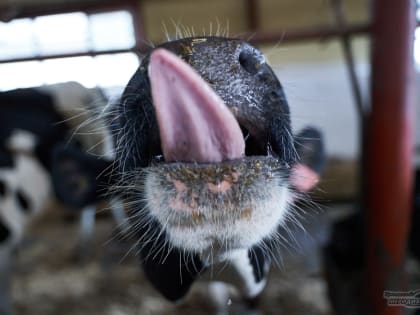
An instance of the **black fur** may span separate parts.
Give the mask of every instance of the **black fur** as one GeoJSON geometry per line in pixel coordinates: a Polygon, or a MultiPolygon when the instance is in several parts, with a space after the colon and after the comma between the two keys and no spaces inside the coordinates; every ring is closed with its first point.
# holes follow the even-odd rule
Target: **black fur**
{"type": "Polygon", "coordinates": [[[321,132],[317,129],[313,127],[306,127],[295,136],[295,145],[298,156],[299,163],[300,163],[309,167],[314,171],[319,174],[321,174],[325,168],[327,159],[326,158],[326,152],[323,139],[321,132]]]}
{"type": "Polygon", "coordinates": [[[0,197],[4,197],[5,196],[7,191],[6,190],[7,187],[5,183],[1,180],[0,181],[0,197]]]}
{"type": "Polygon", "coordinates": [[[5,242],[10,238],[11,234],[9,228],[5,225],[3,224],[1,220],[0,221],[0,245],[4,242],[5,242]]]}
{"type": "Polygon", "coordinates": [[[411,229],[409,245],[409,248],[414,257],[420,262],[420,170],[417,170],[416,173],[415,178],[414,197],[412,213],[411,229]]]}
{"type": "Polygon", "coordinates": [[[20,208],[23,212],[30,212],[32,208],[29,200],[28,197],[26,197],[24,192],[18,189],[16,192],[16,199],[18,204],[20,208]]]}
{"type": "Polygon", "coordinates": [[[268,267],[270,263],[270,259],[267,255],[264,250],[262,250],[260,246],[256,246],[249,250],[248,252],[248,256],[253,269],[253,274],[257,283],[265,279],[266,275],[267,277],[268,267]]]}
{"type": "Polygon", "coordinates": [[[158,223],[152,220],[149,224],[143,226],[139,234],[146,240],[140,247],[139,255],[142,261],[143,267],[145,274],[154,287],[165,297],[171,301],[176,301],[184,297],[200,273],[204,272],[205,267],[199,258],[195,255],[191,253],[186,253],[176,248],[170,248],[166,240],[166,232],[159,233],[163,230],[158,223]]]}
{"type": "Polygon", "coordinates": [[[13,131],[19,129],[27,131],[33,134],[37,138],[36,155],[46,169],[51,170],[51,151],[55,144],[64,140],[69,131],[66,125],[62,123],[63,117],[55,110],[53,100],[51,96],[36,89],[29,88],[27,89],[19,89],[0,93],[0,156],[1,166],[13,166],[10,153],[5,146],[6,141],[13,131]]]}
{"type": "Polygon", "coordinates": [[[121,151],[119,164],[121,168],[122,173],[139,168],[149,166],[154,156],[162,154],[161,152],[157,121],[155,117],[155,112],[151,102],[150,83],[148,77],[140,67],[129,82],[123,93],[120,103],[125,105],[117,107],[118,128],[122,129],[115,135],[117,148],[121,151]]]}
{"type": "Polygon", "coordinates": [[[108,186],[114,184],[114,179],[111,175],[111,167],[113,162],[108,160],[91,155],[83,152],[77,147],[69,145],[58,145],[54,150],[53,158],[52,175],[53,186],[58,199],[68,205],[76,208],[80,208],[90,204],[93,204],[105,198],[111,197],[106,195],[108,186]]]}

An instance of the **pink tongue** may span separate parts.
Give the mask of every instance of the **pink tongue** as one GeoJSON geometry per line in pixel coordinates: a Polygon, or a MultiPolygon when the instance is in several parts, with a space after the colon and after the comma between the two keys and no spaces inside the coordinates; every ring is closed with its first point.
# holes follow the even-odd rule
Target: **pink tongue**
{"type": "Polygon", "coordinates": [[[205,163],[236,159],[243,156],[245,145],[240,127],[233,115],[221,99],[199,75],[189,65],[173,54],[163,49],[157,49],[151,54],[149,68],[149,76],[151,84],[153,101],[156,112],[164,158],[168,162],[176,161],[205,163]]]}

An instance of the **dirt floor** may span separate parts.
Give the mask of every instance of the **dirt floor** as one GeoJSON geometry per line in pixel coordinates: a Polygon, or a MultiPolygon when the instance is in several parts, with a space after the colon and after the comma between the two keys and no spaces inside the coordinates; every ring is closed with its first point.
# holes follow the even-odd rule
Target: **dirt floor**
{"type": "MultiPolygon", "coordinates": [[[[35,221],[22,247],[18,252],[14,269],[12,290],[13,302],[16,315],[26,315],[31,314],[50,315],[85,314],[120,315],[137,314],[141,315],[182,314],[187,315],[216,314],[215,306],[209,301],[204,284],[195,285],[186,303],[179,305],[174,305],[165,301],[150,286],[144,278],[136,257],[131,253],[126,255],[129,250],[129,245],[113,239],[114,224],[110,217],[103,217],[98,219],[92,244],[86,261],[82,262],[78,257],[77,220],[66,220],[59,211],[50,211],[35,221]]],[[[326,285],[320,274],[309,274],[296,266],[285,264],[280,268],[274,268],[270,277],[269,284],[261,299],[258,311],[246,313],[241,305],[233,296],[226,306],[226,314],[251,314],[325,315],[330,314],[330,308],[326,295],[326,285]]]]}
{"type": "MultiPolygon", "coordinates": [[[[12,296],[14,308],[14,315],[71,315],[77,314],[102,315],[202,315],[207,314],[230,315],[333,315],[327,296],[327,288],[317,245],[306,240],[297,240],[297,242],[309,246],[300,248],[304,254],[292,254],[285,252],[285,258],[280,267],[274,267],[271,272],[267,288],[263,293],[256,310],[246,310],[243,304],[233,295],[222,308],[217,308],[208,295],[208,286],[203,282],[195,284],[187,300],[182,305],[174,305],[165,301],[148,283],[142,273],[138,260],[130,249],[131,242],[123,241],[116,237],[114,220],[109,216],[99,215],[91,245],[87,247],[86,256],[82,260],[78,237],[78,219],[64,215],[62,210],[48,211],[34,221],[27,234],[26,239],[16,254],[12,279],[12,296]]],[[[420,269],[418,264],[413,262],[408,265],[412,289],[420,286],[420,269]]],[[[323,220],[314,223],[319,230],[311,230],[311,226],[305,227],[310,235],[309,239],[326,238],[318,233],[329,229],[323,227],[319,228],[323,220]]],[[[407,310],[407,314],[414,314],[414,310],[407,310]]],[[[312,217],[311,222],[322,215],[312,217]]]]}

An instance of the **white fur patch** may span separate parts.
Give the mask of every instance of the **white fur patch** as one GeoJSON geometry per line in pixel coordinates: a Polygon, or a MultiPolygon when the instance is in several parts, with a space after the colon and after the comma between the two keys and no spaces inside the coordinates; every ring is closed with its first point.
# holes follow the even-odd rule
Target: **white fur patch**
{"type": "MultiPolygon", "coordinates": [[[[290,193],[286,182],[278,176],[267,182],[255,184],[255,188],[241,194],[240,200],[229,200],[225,203],[222,199],[220,204],[225,204],[226,208],[213,209],[211,205],[199,202],[205,206],[199,206],[198,210],[202,217],[195,219],[193,214],[189,211],[175,211],[167,206],[167,191],[163,188],[159,179],[154,173],[150,172],[146,175],[145,186],[145,192],[147,204],[147,210],[163,227],[167,233],[172,244],[177,247],[190,251],[198,253],[212,252],[212,254],[220,254],[233,249],[249,248],[258,243],[263,239],[275,233],[276,229],[285,217],[290,193]],[[239,208],[243,204],[249,205],[245,211],[239,208]],[[258,188],[258,197],[253,193],[258,188]]],[[[221,194],[217,198],[230,198],[221,194]]]]}
{"type": "Polygon", "coordinates": [[[0,179],[6,184],[6,195],[0,198],[0,219],[11,231],[11,242],[15,243],[19,242],[23,234],[25,227],[32,216],[38,213],[45,205],[50,196],[51,188],[50,179],[48,174],[35,158],[24,155],[19,155],[14,158],[15,167],[13,169],[9,168],[4,168],[0,169],[0,179]],[[19,189],[28,199],[30,209],[26,212],[21,209],[16,197],[16,193],[19,189]]]}
{"type": "Polygon", "coordinates": [[[33,134],[30,132],[24,130],[16,129],[7,140],[6,147],[11,151],[24,152],[29,153],[33,152],[38,141],[37,137],[33,134]]]}
{"type": "MultiPolygon", "coordinates": [[[[254,271],[249,258],[247,249],[240,249],[238,250],[234,250],[227,253],[216,263],[210,266],[208,271],[204,274],[202,279],[210,281],[223,281],[223,282],[231,285],[238,290],[241,296],[248,298],[253,298],[260,294],[266,284],[266,278],[258,282],[255,280],[254,271]]],[[[264,266],[260,267],[264,269],[264,266]]]]}

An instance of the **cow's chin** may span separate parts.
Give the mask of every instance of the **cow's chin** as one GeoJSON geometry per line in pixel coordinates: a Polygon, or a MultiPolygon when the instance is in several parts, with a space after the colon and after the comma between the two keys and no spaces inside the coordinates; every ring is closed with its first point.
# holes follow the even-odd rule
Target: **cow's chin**
{"type": "Polygon", "coordinates": [[[159,222],[169,238],[171,245],[187,251],[202,254],[209,252],[213,255],[240,248],[248,248],[259,243],[265,238],[273,235],[283,220],[287,211],[289,198],[288,177],[288,169],[281,165],[274,157],[246,157],[242,159],[214,164],[174,163],[162,163],[149,168],[146,173],[145,192],[148,213],[159,222]]]}

